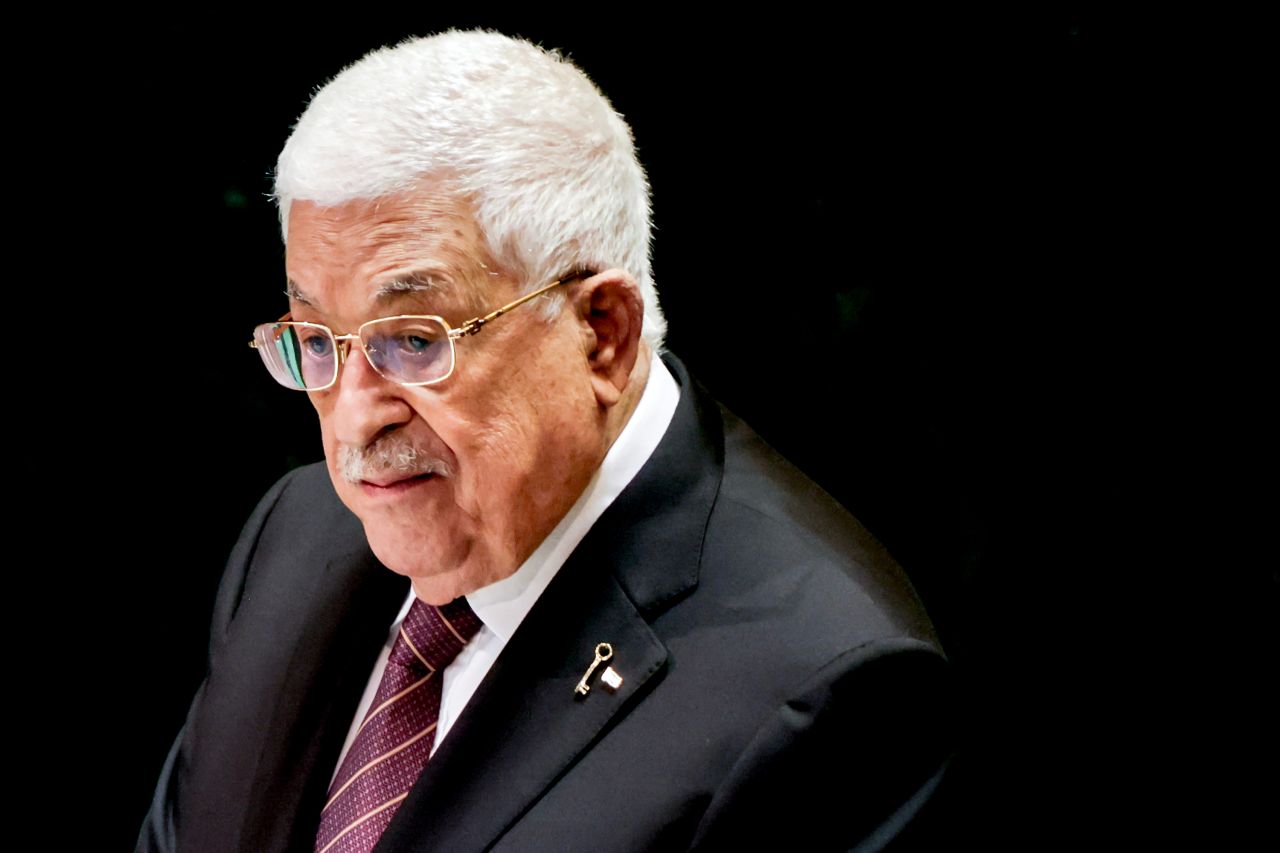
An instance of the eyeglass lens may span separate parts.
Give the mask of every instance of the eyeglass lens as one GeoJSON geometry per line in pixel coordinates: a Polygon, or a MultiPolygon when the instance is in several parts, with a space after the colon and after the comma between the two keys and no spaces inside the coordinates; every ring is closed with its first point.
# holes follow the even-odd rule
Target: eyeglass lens
{"type": "MultiPolygon", "coordinates": [[[[428,318],[393,318],[372,321],[361,328],[361,336],[366,354],[374,368],[387,379],[405,384],[423,384],[438,380],[449,374],[453,364],[453,352],[447,328],[438,321],[428,318]]],[[[300,390],[321,389],[333,383],[338,372],[337,343],[330,330],[323,326],[284,322],[261,325],[255,331],[259,352],[272,376],[287,387],[300,390]]]]}

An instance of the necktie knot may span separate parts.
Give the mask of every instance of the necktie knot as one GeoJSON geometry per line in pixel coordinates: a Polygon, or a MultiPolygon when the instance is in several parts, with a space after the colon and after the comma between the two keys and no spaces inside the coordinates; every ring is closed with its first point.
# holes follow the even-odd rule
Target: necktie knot
{"type": "Polygon", "coordinates": [[[416,597],[401,625],[400,633],[392,650],[389,663],[424,672],[440,670],[448,666],[478,631],[482,624],[465,599],[461,597],[442,606],[428,605],[416,597]]]}

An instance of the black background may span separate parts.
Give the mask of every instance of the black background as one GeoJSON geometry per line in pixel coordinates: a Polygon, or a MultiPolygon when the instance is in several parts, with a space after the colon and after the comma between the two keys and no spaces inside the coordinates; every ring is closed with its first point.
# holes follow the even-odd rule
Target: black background
{"type": "Polygon", "coordinates": [[[1116,523],[1137,525],[1133,485],[1147,477],[1142,428],[1125,417],[1138,399],[1157,391],[1133,317],[1152,317],[1154,279],[1140,275],[1134,254],[1164,198],[1162,138],[1150,128],[1176,84],[1168,59],[1113,50],[1113,33],[1087,14],[993,22],[859,16],[839,23],[821,18],[619,21],[570,15],[434,15],[299,24],[205,18],[81,22],[40,45],[71,72],[20,137],[55,167],[38,220],[44,286],[25,293],[34,310],[81,318],[108,359],[63,349],[53,375],[29,375],[56,456],[37,507],[67,521],[46,542],[104,655],[91,670],[97,766],[111,769],[110,794],[93,824],[106,850],[130,846],[165,754],[202,675],[211,601],[226,554],[258,497],[288,468],[322,458],[317,425],[305,398],[276,387],[246,344],[253,326],[283,312],[283,253],[269,188],[276,155],[313,90],[373,47],[449,27],[490,26],[561,50],[586,71],[630,123],[654,192],[654,278],[669,322],[668,346],[714,394],[859,516],[901,561],[921,592],[961,677],[961,751],[937,805],[941,839],[991,846],[1055,843],[1134,807],[1130,793],[1147,753],[1100,754],[1098,741],[1134,743],[1149,723],[1119,697],[1145,674],[1114,659],[1132,629],[1132,575],[1114,570],[1132,556],[1113,536],[1116,523]]]}

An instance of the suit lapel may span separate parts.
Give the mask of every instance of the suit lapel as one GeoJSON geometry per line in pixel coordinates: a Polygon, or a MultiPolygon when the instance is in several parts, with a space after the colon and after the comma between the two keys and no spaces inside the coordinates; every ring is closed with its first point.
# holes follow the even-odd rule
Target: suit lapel
{"type": "Polygon", "coordinates": [[[647,622],[696,585],[703,533],[719,486],[723,463],[723,441],[718,410],[691,383],[681,364],[668,362],[682,388],[681,399],[667,433],[643,469],[595,524],[518,628],[384,833],[375,851],[478,850],[491,846],[577,758],[657,685],[669,654],[647,622]],[[585,698],[573,690],[593,660],[597,643],[611,643],[615,653],[609,663],[625,680],[615,693],[598,680],[605,666],[598,667],[585,698]]]}
{"type": "Polygon", "coordinates": [[[472,850],[486,847],[515,821],[632,700],[666,661],[666,652],[603,566],[576,559],[564,566],[536,606],[517,630],[384,834],[376,850],[472,850]],[[576,695],[575,687],[591,662],[598,642],[609,642],[615,651],[611,663],[625,678],[621,688],[614,694],[595,678],[586,697],[576,695]]]}

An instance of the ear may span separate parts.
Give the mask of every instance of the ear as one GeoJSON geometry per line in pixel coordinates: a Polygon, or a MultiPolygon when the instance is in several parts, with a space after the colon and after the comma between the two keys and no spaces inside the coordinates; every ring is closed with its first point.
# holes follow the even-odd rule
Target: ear
{"type": "Polygon", "coordinates": [[[628,386],[640,347],[640,334],[643,322],[643,300],[638,286],[632,277],[622,270],[610,269],[586,279],[575,291],[575,306],[582,330],[584,346],[592,375],[591,382],[600,406],[607,408],[616,404],[628,386]]]}

